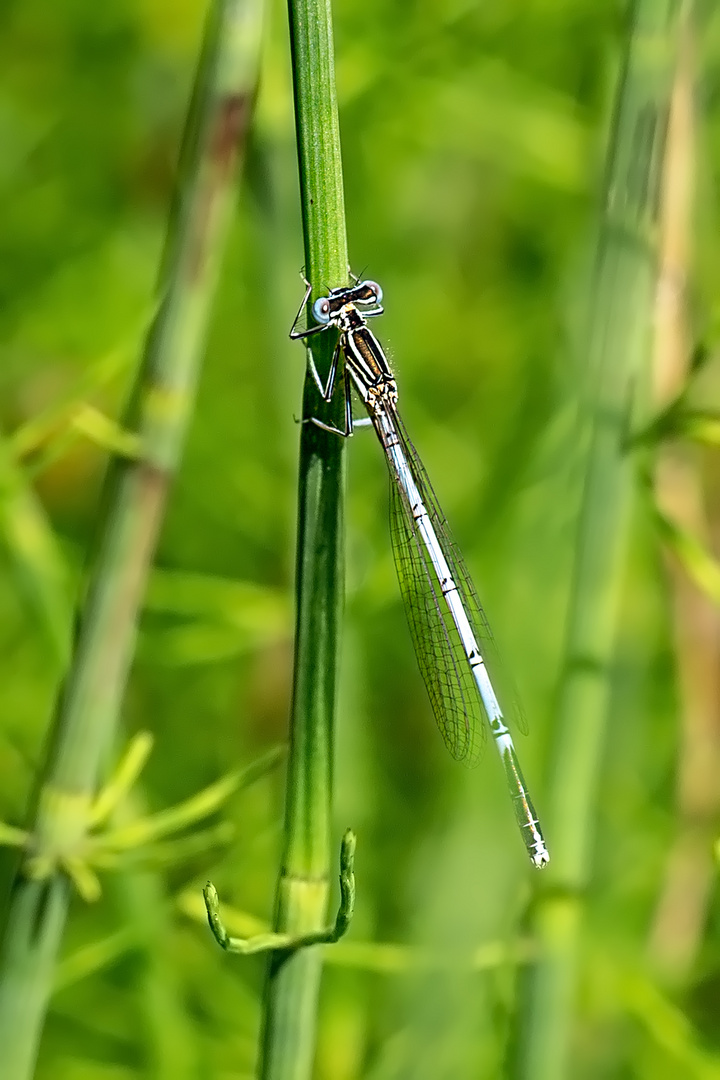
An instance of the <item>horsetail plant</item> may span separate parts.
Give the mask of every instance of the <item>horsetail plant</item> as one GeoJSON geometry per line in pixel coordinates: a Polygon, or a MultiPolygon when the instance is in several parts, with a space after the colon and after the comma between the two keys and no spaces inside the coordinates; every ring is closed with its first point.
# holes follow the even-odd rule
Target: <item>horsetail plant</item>
{"type": "Polygon", "coordinates": [[[674,0],[634,0],[629,14],[627,55],[616,98],[602,210],[588,309],[586,346],[589,394],[589,441],[564,663],[559,696],[556,751],[551,765],[548,833],[554,849],[547,881],[549,888],[536,907],[535,921],[541,956],[531,973],[516,1072],[526,1080],[560,1080],[568,1074],[569,1047],[583,911],[583,894],[590,872],[599,772],[609,708],[610,676],[637,467],[629,451],[632,433],[647,425],[650,402],[650,363],[657,274],[658,210],[667,121],[677,46],[679,6],[674,0]]]}
{"type": "MultiPolygon", "coordinates": [[[[320,950],[304,946],[336,940],[347,927],[354,899],[353,864],[355,837],[348,829],[341,850],[341,904],[334,926],[325,927],[329,890],[333,736],[340,629],[344,593],[343,440],[307,421],[314,417],[337,429],[342,424],[344,406],[338,395],[333,403],[324,401],[312,376],[305,379],[300,445],[296,579],[296,622],[293,693],[282,865],[277,885],[273,934],[246,941],[229,937],[219,917],[217,895],[209,883],[204,893],[211,927],[222,946],[242,953],[272,949],[265,990],[260,1075],[265,1080],[305,1080],[311,1076],[315,1044],[316,1016],[322,958],[320,950]]],[[[294,96],[306,272],[316,298],[327,282],[345,282],[349,275],[330,7],[328,0],[289,0],[294,96]]],[[[327,377],[337,335],[316,335],[309,344],[316,370],[327,377]]]]}
{"type": "MultiPolygon", "coordinates": [[[[47,754],[33,802],[28,831],[5,832],[0,839],[23,848],[8,911],[4,921],[0,954],[0,1039],[3,1080],[29,1080],[33,1072],[73,885],[87,896],[98,889],[87,859],[87,840],[101,846],[101,836],[89,837],[90,830],[105,822],[114,799],[95,794],[114,736],[134,645],[137,617],[172,475],[178,463],[194,401],[207,324],[232,207],[239,146],[243,144],[255,86],[262,9],[258,0],[216,0],[211,7],[184,137],[175,198],[158,285],[159,306],[145,343],[143,360],[132,393],[124,427],[137,436],[131,456],[114,456],[105,487],[97,540],[67,674],[56,705],[47,754]]],[[[146,750],[135,742],[129,767],[119,769],[125,787],[146,750]]]]}

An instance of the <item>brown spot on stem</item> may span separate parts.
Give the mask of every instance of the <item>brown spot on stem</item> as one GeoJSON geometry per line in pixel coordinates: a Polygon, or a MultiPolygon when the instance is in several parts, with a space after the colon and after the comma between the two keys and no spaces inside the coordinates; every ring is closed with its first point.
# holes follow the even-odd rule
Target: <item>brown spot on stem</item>
{"type": "Polygon", "coordinates": [[[230,181],[239,152],[244,144],[251,112],[252,94],[228,94],[219,100],[211,121],[203,178],[191,216],[192,235],[187,265],[190,282],[194,283],[204,270],[208,251],[214,242],[212,224],[213,216],[218,197],[230,181]]]}
{"type": "Polygon", "coordinates": [[[214,124],[214,130],[210,139],[210,155],[222,174],[226,175],[233,165],[239,143],[244,139],[249,119],[251,97],[248,93],[228,95],[220,101],[214,124]]]}

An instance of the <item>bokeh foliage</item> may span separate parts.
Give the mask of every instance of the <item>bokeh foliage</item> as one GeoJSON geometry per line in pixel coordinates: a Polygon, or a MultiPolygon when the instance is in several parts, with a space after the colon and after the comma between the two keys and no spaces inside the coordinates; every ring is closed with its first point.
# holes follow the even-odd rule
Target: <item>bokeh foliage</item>
{"type": "MultiPolygon", "coordinates": [[[[484,4],[342,2],[333,11],[352,267],[382,281],[387,313],[377,328],[398,371],[402,411],[473,572],[532,722],[521,749],[541,809],[582,475],[573,415],[584,375],[580,307],[590,263],[609,112],[625,31],[623,7],[572,0],[484,4]]],[[[39,758],[107,456],[82,423],[82,404],[118,417],[149,319],[177,150],[205,11],[199,2],[9,0],[0,11],[0,394],[3,447],[0,576],[0,817],[20,824],[39,758]]],[[[149,727],[158,741],[143,779],[143,799],[155,810],[181,799],[285,738],[288,714],[296,461],[303,354],[285,336],[299,299],[302,262],[285,9],[271,5],[261,84],[239,205],[218,299],[195,420],[162,535],[123,719],[126,733],[149,727]]],[[[468,948],[513,938],[529,895],[529,877],[497,764],[489,752],[477,771],[464,772],[445,755],[417,672],[394,575],[386,517],[386,469],[371,436],[360,431],[349,448],[348,595],[337,753],[336,835],[350,822],[359,833],[357,917],[349,940],[423,944],[442,959],[432,970],[370,971],[339,946],[324,981],[317,1077],[425,1078],[499,1076],[516,991],[513,964],[469,971],[468,948]]],[[[280,843],[283,779],[275,772],[239,794],[226,812],[235,829],[231,844],[155,875],[108,876],[98,905],[75,903],[37,1075],[50,1078],[248,1077],[255,1059],[263,960],[226,958],[188,911],[208,874],[238,908],[269,918],[280,843]]],[[[646,979],[644,955],[673,821],[678,705],[665,578],[650,515],[640,509],[625,583],[577,1022],[576,1077],[716,1075],[719,938],[714,920],[681,1001],[694,1029],[646,979]]],[[[704,22],[699,48],[702,114],[698,222],[712,222],[720,148],[716,109],[720,28],[704,22]]],[[[697,239],[697,325],[712,347],[713,298],[720,276],[710,228],[697,239]]],[[[705,372],[705,405],[718,382],[705,372]]],[[[12,857],[0,852],[4,883],[12,857]]]]}

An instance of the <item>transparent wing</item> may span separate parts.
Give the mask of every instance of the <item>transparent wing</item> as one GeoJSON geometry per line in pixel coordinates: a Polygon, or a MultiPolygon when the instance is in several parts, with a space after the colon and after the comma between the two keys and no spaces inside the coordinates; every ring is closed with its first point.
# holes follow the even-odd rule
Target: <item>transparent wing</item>
{"type": "Polygon", "coordinates": [[[398,578],[418,664],[426,686],[437,723],[446,745],[453,757],[468,764],[475,764],[479,758],[485,735],[481,702],[458,635],[440,590],[428,555],[419,537],[405,498],[396,480],[391,478],[391,534],[398,578]]]}
{"type": "MultiPolygon", "coordinates": [[[[456,628],[440,588],[436,573],[404,493],[391,467],[391,534],[398,578],[419,667],[426,685],[438,726],[448,749],[455,758],[470,766],[477,764],[486,739],[487,720],[481,698],[456,628]]],[[[447,561],[506,720],[524,732],[526,725],[517,695],[500,662],[495,641],[464,561],[455,544],[424,469],[402,423],[396,415],[397,432],[416,485],[447,561]]]]}

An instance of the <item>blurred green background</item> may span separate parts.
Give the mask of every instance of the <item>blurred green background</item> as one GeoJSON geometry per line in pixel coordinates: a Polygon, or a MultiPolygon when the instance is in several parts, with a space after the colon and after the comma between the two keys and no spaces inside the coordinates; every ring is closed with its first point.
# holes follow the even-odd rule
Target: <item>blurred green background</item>
{"type": "MultiPolygon", "coordinates": [[[[489,3],[342,1],[335,5],[336,54],[350,249],[354,271],[382,282],[387,315],[375,326],[397,372],[403,416],[471,569],[531,723],[519,750],[541,813],[581,484],[574,409],[584,372],[580,313],[592,257],[609,113],[624,42],[623,5],[574,0],[489,3]]],[[[149,320],[174,171],[206,6],[193,0],[5,1],[0,12],[0,422],[4,431],[0,566],[0,818],[22,824],[60,676],[56,628],[68,625],[93,527],[106,455],[86,434],[89,406],[119,416],[149,320]],[[48,612],[46,596],[17,569],[17,487],[23,476],[39,498],[40,553],[56,545],[66,570],[65,604],[48,612]]],[[[286,339],[301,293],[302,255],[285,7],[270,4],[260,87],[234,225],[211,330],[197,409],[162,533],[124,711],[124,736],[149,728],[157,741],[140,786],[150,810],[175,803],[286,739],[291,679],[294,511],[304,350],[286,339]]],[[[514,940],[533,885],[497,761],[490,751],[474,772],[455,765],[442,746],[414,659],[391,559],[385,465],[372,434],[361,430],[348,449],[347,607],[337,736],[335,816],[338,840],[346,824],[358,831],[356,918],[347,940],[421,945],[446,960],[432,969],[381,971],[381,953],[327,955],[316,1069],[318,1080],[499,1077],[518,976],[509,962],[470,971],[468,949],[514,940]]],[[[222,815],[234,824],[232,842],[155,874],[108,875],[98,904],[75,902],[37,1072],[42,1079],[248,1078],[254,1067],[264,960],[224,957],[193,910],[208,875],[227,902],[262,919],[270,918],[284,809],[281,767],[235,796],[222,815]]],[[[720,1075],[664,1045],[663,1004],[629,991],[621,971],[643,966],[674,827],[678,700],[665,572],[646,511],[639,514],[627,576],[599,807],[574,1052],[577,1077],[720,1075]]],[[[719,156],[720,30],[715,19],[702,35],[701,220],[711,222],[719,156]]],[[[685,989],[684,1008],[707,1051],[719,1050],[720,936],[713,916],[685,989]]],[[[699,244],[698,309],[720,281],[709,233],[699,244]]],[[[5,883],[12,859],[0,853],[5,883]]]]}

